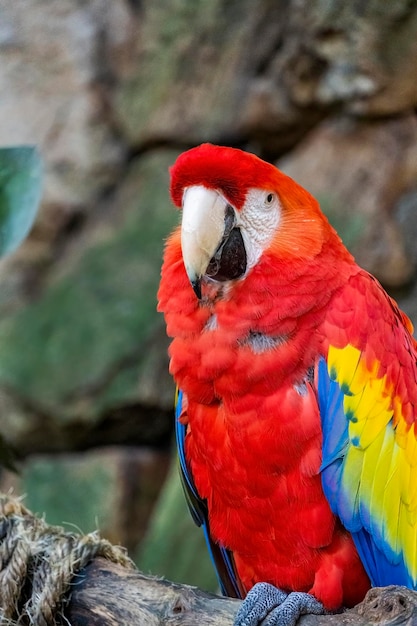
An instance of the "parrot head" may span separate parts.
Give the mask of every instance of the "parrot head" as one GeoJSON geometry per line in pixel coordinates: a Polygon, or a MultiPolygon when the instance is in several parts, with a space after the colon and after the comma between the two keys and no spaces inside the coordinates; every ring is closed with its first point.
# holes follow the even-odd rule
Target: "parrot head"
{"type": "Polygon", "coordinates": [[[314,198],[298,184],[275,167],[252,154],[238,149],[207,144],[203,144],[181,154],[170,169],[171,179],[170,193],[174,204],[182,209],[181,240],[182,254],[186,272],[197,297],[201,298],[201,280],[222,282],[243,279],[258,262],[267,251],[279,256],[285,264],[296,259],[303,263],[319,254],[332,230],[314,198]]]}

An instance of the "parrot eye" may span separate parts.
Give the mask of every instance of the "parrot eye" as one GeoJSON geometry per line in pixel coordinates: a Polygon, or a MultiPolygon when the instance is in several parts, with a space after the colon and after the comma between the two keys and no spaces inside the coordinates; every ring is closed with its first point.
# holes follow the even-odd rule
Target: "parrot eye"
{"type": "Polygon", "coordinates": [[[266,206],[270,206],[274,203],[275,197],[276,196],[272,193],[268,193],[266,196],[265,200],[265,204],[266,206]]]}

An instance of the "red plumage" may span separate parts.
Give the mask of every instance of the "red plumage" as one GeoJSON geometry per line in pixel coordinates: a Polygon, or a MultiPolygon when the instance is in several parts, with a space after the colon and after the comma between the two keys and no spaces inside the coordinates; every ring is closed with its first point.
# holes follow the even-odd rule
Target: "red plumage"
{"type": "Polygon", "coordinates": [[[170,371],[187,398],[187,409],[182,418],[187,424],[186,455],[197,490],[208,505],[211,534],[216,541],[232,551],[239,575],[247,591],[257,581],[266,581],[286,590],[310,591],[329,609],[353,605],[362,599],[370,584],[349,533],[331,511],[321,485],[322,433],[316,394],[309,384],[318,356],[327,354],[329,335],[336,346],[351,341],[359,348],[370,347],[383,363],[381,336],[395,354],[398,337],[385,337],[386,327],[401,326],[401,315],[376,282],[358,267],[320,211],[316,201],[305,190],[269,164],[241,151],[206,145],[182,154],[171,170],[173,203],[181,207],[184,189],[196,184],[219,191],[238,212],[243,208],[248,188],[271,190],[279,196],[282,212],[279,225],[270,245],[246,275],[225,288],[224,283],[203,280],[201,301],[193,293],[184,267],[179,229],[167,241],[159,297],[159,310],[164,312],[168,334],[173,338],[170,348],[170,371]],[[384,319],[371,320],[377,307],[384,307],[384,319]]]}

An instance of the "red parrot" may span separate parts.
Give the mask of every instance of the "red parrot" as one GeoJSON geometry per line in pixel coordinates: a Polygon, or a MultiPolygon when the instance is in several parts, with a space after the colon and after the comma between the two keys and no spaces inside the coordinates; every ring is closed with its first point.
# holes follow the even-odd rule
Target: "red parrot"
{"type": "Polygon", "coordinates": [[[268,624],[294,623],[302,612],[340,609],[360,602],[371,585],[401,584],[417,589],[417,346],[410,321],[372,276],[358,266],[310,194],[274,166],[247,152],[205,143],[180,155],[171,169],[171,198],[182,211],[182,224],[167,240],[158,297],[170,338],[170,371],[178,385],[177,432],[182,476],[194,519],[203,526],[224,592],[245,598],[235,624],[255,625],[268,615],[268,624]]]}

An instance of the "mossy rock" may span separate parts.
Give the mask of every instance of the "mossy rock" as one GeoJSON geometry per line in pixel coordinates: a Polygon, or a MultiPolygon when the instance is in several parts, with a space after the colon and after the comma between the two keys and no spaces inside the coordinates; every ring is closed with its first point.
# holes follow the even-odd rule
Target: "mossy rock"
{"type": "Polygon", "coordinates": [[[44,516],[51,525],[70,525],[84,533],[90,532],[110,526],[115,516],[113,509],[117,499],[115,495],[117,483],[117,475],[113,464],[108,461],[103,464],[103,459],[98,455],[83,456],[79,455],[75,457],[68,456],[62,457],[37,457],[32,459],[25,466],[22,473],[20,489],[26,494],[25,503],[30,509],[44,516]]]}
{"type": "Polygon", "coordinates": [[[167,371],[162,317],[156,313],[156,296],[159,280],[164,240],[180,217],[171,205],[168,194],[168,167],[175,159],[177,151],[156,151],[133,162],[115,197],[108,200],[103,210],[78,246],[57,264],[39,298],[12,316],[0,320],[0,386],[17,400],[17,406],[30,406],[32,412],[43,412],[59,422],[98,420],[103,412],[115,406],[141,401],[140,393],[158,398],[166,404],[171,402],[172,388],[167,371]],[[166,372],[163,380],[154,380],[147,373],[148,358],[157,372],[166,372]],[[140,381],[143,377],[155,388],[149,392],[140,381]]]}
{"type": "Polygon", "coordinates": [[[148,533],[144,540],[136,558],[139,568],[146,573],[163,576],[174,581],[194,585],[209,591],[218,591],[218,584],[214,569],[210,559],[202,530],[195,525],[188,510],[180,481],[177,464],[174,460],[167,479],[161,493],[150,524],[148,533]]]}
{"type": "Polygon", "coordinates": [[[242,102],[242,74],[250,29],[257,10],[249,0],[225,2],[221,0],[169,0],[165,2],[153,2],[148,0],[142,4],[140,39],[135,67],[116,89],[113,103],[120,126],[130,144],[140,146],[159,141],[186,144],[215,141],[236,135],[236,121],[240,119],[242,102]]]}

